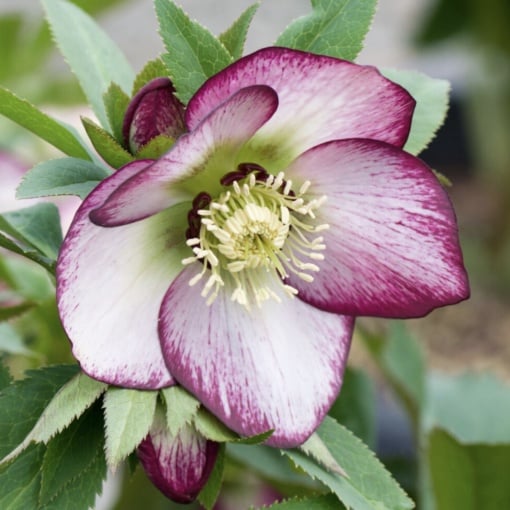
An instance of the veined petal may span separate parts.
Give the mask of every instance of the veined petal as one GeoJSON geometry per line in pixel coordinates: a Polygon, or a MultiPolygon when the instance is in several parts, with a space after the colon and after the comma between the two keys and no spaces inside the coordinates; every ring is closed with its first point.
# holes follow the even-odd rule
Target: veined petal
{"type": "Polygon", "coordinates": [[[186,207],[180,206],[138,223],[111,229],[98,227],[89,220],[89,212],[99,206],[114,189],[148,163],[139,160],[126,166],[101,183],[85,200],[78,211],[63,244],[57,264],[57,303],[62,322],[73,346],[73,353],[84,371],[93,378],[118,386],[155,389],[173,384],[173,379],[163,361],[157,330],[157,321],[160,304],[170,282],[181,269],[182,250],[178,244],[184,237],[183,230],[186,226],[186,207]]]}
{"type": "Polygon", "coordinates": [[[123,129],[124,142],[133,154],[155,137],[162,134],[166,135],[175,139],[185,132],[184,113],[184,107],[174,95],[175,90],[170,80],[163,77],[154,79],[140,89],[130,102],[124,118],[123,129]]]}
{"type": "Polygon", "coordinates": [[[284,48],[275,47],[260,50],[237,61],[208,80],[190,101],[186,113],[186,121],[189,129],[194,129],[210,111],[242,87],[258,84],[271,86],[277,93],[279,101],[278,110],[268,123],[259,130],[250,144],[255,154],[260,155],[256,162],[273,170],[271,162],[281,157],[293,159],[307,149],[330,140],[348,138],[367,138],[380,140],[401,147],[405,142],[409,132],[415,101],[405,89],[385,78],[373,67],[358,65],[338,59],[284,48]],[[268,160],[260,160],[261,155],[268,160]]]}
{"type": "MultiPolygon", "coordinates": [[[[292,447],[303,443],[320,423],[339,391],[352,333],[354,319],[321,311],[299,300],[282,295],[282,303],[265,302],[251,310],[231,301],[231,289],[224,287],[210,306],[206,305],[199,285],[191,286],[187,283],[197,270],[190,266],[174,280],[162,304],[160,316],[160,335],[163,353],[168,367],[175,378],[228,426],[241,435],[254,435],[275,429],[267,444],[282,447],[292,447]]],[[[276,280],[270,288],[281,296],[281,285],[276,280]]]]}
{"type": "Polygon", "coordinates": [[[191,198],[204,189],[211,193],[220,188],[219,178],[224,174],[235,169],[237,155],[240,149],[271,116],[277,108],[278,98],[273,90],[266,86],[252,86],[240,90],[210,113],[195,130],[180,137],[172,149],[152,165],[124,183],[115,190],[102,206],[93,212],[91,217],[94,222],[103,226],[113,226],[125,224],[145,218],[181,201],[191,198]]]}
{"type": "Polygon", "coordinates": [[[170,433],[164,420],[157,417],[148,436],[138,447],[137,452],[138,457],[147,475],[154,485],[166,496],[174,501],[181,503],[188,503],[193,501],[206,483],[214,465],[219,449],[219,444],[208,440],[197,432],[192,425],[185,424],[175,437],[170,433]]]}
{"type": "Polygon", "coordinates": [[[325,310],[347,314],[392,317],[416,317],[425,315],[436,307],[455,303],[469,297],[469,287],[460,249],[455,215],[448,196],[432,172],[421,160],[390,145],[370,140],[342,140],[318,146],[300,156],[288,169],[286,175],[297,182],[309,180],[314,194],[327,196],[327,200],[321,208],[320,222],[329,224],[330,228],[322,233],[326,247],[325,260],[316,262],[321,271],[315,273],[313,283],[305,283],[294,277],[289,277],[289,284],[298,288],[300,298],[313,305],[325,310]]]}

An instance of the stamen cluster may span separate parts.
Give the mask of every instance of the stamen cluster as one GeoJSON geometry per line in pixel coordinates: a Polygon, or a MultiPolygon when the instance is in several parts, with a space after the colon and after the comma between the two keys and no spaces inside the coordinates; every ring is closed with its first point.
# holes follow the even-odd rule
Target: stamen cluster
{"type": "Polygon", "coordinates": [[[202,270],[190,280],[189,284],[194,285],[208,274],[201,294],[211,304],[227,281],[234,283],[231,299],[249,308],[254,301],[257,305],[270,298],[281,301],[280,293],[275,292],[274,277],[286,294],[292,297],[298,293],[297,289],[285,283],[291,272],[308,283],[314,280],[312,274],[320,269],[314,261],[324,260],[322,252],[325,248],[322,236],[314,235],[328,228],[328,224],[318,224],[315,213],[326,200],[325,196],[306,200],[305,196],[311,184],[308,180],[301,185],[297,192],[292,189],[292,180],[285,180],[283,171],[274,176],[258,165],[251,163],[243,163],[234,171],[226,174],[219,182],[227,188],[214,201],[205,191],[196,196],[188,216],[187,244],[193,250],[193,256],[183,259],[183,264],[202,263],[202,270]]]}

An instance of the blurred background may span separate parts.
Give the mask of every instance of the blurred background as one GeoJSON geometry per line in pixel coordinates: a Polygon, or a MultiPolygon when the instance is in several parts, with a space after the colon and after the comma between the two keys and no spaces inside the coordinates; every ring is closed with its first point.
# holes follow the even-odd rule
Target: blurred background
{"type": "MultiPolygon", "coordinates": [[[[432,167],[446,176],[452,183],[449,192],[456,208],[465,258],[472,285],[472,298],[457,306],[437,310],[424,319],[408,321],[408,327],[422,348],[428,366],[450,373],[487,370],[508,381],[510,375],[510,133],[510,2],[506,0],[379,0],[379,7],[358,62],[377,66],[419,70],[433,77],[450,80],[452,87],[451,104],[448,116],[436,139],[421,156],[432,167]]],[[[62,58],[55,49],[37,0],[1,0],[0,5],[0,83],[59,119],[81,128],[79,116],[87,112],[81,92],[62,58]]],[[[54,344],[58,323],[51,302],[51,291],[45,283],[22,282],[13,290],[12,279],[17,262],[0,262],[0,302],[11,306],[27,296],[44,305],[32,311],[36,316],[23,316],[15,332],[6,329],[0,330],[0,348],[15,355],[30,349],[38,354],[20,361],[20,368],[41,363],[44,352],[44,363],[70,360],[68,350],[54,344]]],[[[123,50],[136,71],[163,51],[151,0],[72,0],[90,13],[123,50]]],[[[14,202],[14,190],[24,171],[37,161],[60,156],[53,149],[8,121],[0,117],[0,213],[28,204],[14,202]]],[[[292,19],[310,12],[309,0],[266,0],[256,14],[247,42],[246,52],[269,45],[292,19]]],[[[413,442],[406,418],[391,396],[383,392],[377,400],[378,427],[375,441],[379,451],[412,455],[413,442]]],[[[181,0],[181,4],[187,12],[217,34],[225,30],[252,1],[248,0],[181,0]]],[[[360,342],[354,342],[352,365],[372,371],[377,379],[377,370],[360,342]]],[[[78,202],[71,199],[60,204],[65,229],[78,202]]],[[[375,332],[387,326],[368,320],[365,326],[375,332]]],[[[261,493],[255,479],[254,492],[261,493]]],[[[106,501],[103,508],[111,508],[106,501]]]]}

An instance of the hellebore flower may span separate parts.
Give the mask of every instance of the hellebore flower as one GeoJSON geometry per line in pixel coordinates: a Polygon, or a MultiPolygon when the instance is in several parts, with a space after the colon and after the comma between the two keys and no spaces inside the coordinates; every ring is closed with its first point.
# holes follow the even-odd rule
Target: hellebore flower
{"type": "Polygon", "coordinates": [[[186,424],[174,435],[167,429],[165,417],[156,412],[154,423],[149,434],[137,448],[137,455],[147,475],[154,485],[166,496],[174,501],[181,503],[188,503],[194,500],[207,481],[214,465],[219,449],[219,444],[208,440],[196,432],[192,425],[186,424]]]}
{"type": "Polygon", "coordinates": [[[290,448],[303,443],[319,424],[339,392],[356,314],[389,317],[419,317],[438,307],[463,300],[470,294],[459,246],[455,216],[448,197],[429,168],[421,160],[401,150],[409,133],[415,101],[404,89],[383,77],[376,69],[332,58],[281,48],[266,48],[241,59],[208,80],[188,103],[185,116],[187,131],[158,161],[133,161],[102,182],[84,201],[63,244],[58,263],[58,306],[76,358],[89,376],[118,386],[155,389],[179,382],[230,428],[242,435],[252,435],[275,429],[267,444],[290,448]]]}

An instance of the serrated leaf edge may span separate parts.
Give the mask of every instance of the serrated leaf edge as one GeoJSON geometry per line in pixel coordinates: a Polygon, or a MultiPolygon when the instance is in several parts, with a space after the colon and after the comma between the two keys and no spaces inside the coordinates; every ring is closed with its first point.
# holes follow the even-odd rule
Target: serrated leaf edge
{"type": "Polygon", "coordinates": [[[9,454],[0,460],[0,466],[9,462],[15,458],[29,446],[33,442],[46,444],[57,434],[69,426],[74,421],[82,415],[102,394],[107,388],[107,384],[96,381],[98,385],[98,392],[92,401],[89,401],[88,405],[77,412],[74,412],[70,420],[67,424],[57,428],[49,435],[44,435],[38,436],[39,431],[38,429],[43,427],[46,416],[52,412],[52,405],[55,406],[64,389],[81,376],[87,377],[84,373],[79,373],[68,381],[65,385],[61,387],[50,401],[31,430],[22,442],[9,454]]]}

